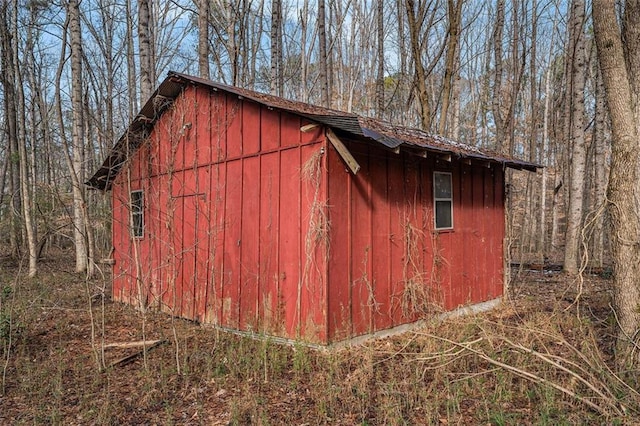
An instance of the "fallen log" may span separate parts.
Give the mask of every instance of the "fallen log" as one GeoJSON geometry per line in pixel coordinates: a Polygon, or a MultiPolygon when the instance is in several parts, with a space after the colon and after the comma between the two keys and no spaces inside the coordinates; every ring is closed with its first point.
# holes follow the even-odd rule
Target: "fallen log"
{"type": "Polygon", "coordinates": [[[118,348],[120,349],[138,347],[144,346],[149,347],[157,344],[163,340],[144,340],[142,341],[131,342],[115,343],[104,344],[104,349],[114,348],[118,348]]]}
{"type": "Polygon", "coordinates": [[[141,350],[133,354],[124,357],[113,362],[109,364],[109,368],[115,367],[117,366],[121,367],[126,365],[132,362],[143,355],[146,351],[148,352],[156,348],[162,344],[168,342],[165,340],[158,340],[153,344],[149,346],[145,347],[141,350]]]}

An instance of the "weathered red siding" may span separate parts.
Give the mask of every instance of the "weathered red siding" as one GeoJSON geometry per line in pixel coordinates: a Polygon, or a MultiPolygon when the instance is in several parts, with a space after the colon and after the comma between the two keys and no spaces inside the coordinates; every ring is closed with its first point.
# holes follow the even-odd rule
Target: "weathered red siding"
{"type": "Polygon", "coordinates": [[[468,165],[432,158],[425,159],[405,153],[394,154],[372,146],[368,148],[352,144],[350,149],[362,168],[356,176],[345,172],[344,165],[335,151],[329,150],[329,187],[328,201],[332,225],[331,252],[329,267],[329,339],[334,340],[377,331],[414,321],[424,314],[494,299],[502,295],[502,274],[503,204],[501,187],[503,176],[500,169],[468,165]],[[432,175],[434,171],[452,172],[454,192],[454,230],[434,231],[432,175]]]}
{"type": "Polygon", "coordinates": [[[156,125],[145,143],[130,160],[113,184],[114,298],[130,303],[156,306],[172,314],[235,329],[264,332],[285,337],[302,337],[312,341],[326,341],[326,303],[321,302],[326,290],[326,249],[316,243],[309,221],[326,209],[326,175],[323,171],[325,143],[323,133],[318,129],[302,134],[299,128],[307,122],[296,116],[277,112],[254,103],[193,86],[188,88],[156,125]],[[130,238],[129,192],[144,189],[145,211],[145,234],[143,238],[130,238]],[[307,179],[302,175],[306,162],[314,163],[319,173],[307,179]]]}
{"type": "Polygon", "coordinates": [[[373,145],[346,141],[361,168],[356,176],[346,170],[343,160],[325,139],[322,125],[302,133],[301,126],[308,124],[303,118],[204,87],[188,86],[156,124],[141,148],[131,158],[113,183],[114,299],[156,307],[175,315],[229,328],[324,343],[378,331],[415,320],[428,313],[493,299],[502,295],[503,170],[405,153],[396,154],[373,145]],[[454,230],[435,232],[433,213],[433,171],[452,172],[454,195],[454,230]],[[131,238],[129,204],[130,190],[144,189],[145,229],[143,238],[131,238]]]}

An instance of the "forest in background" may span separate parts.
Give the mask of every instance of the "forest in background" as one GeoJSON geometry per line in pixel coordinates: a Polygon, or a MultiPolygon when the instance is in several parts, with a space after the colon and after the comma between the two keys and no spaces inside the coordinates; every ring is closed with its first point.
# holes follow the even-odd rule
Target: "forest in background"
{"type": "Polygon", "coordinates": [[[553,1],[399,0],[395,2],[346,0],[291,1],[154,0],[97,0],[46,2],[39,0],[13,0],[0,3],[0,127],[0,229],[6,236],[3,251],[14,259],[23,259],[30,278],[38,273],[38,260],[52,248],[74,248],[76,271],[93,277],[99,261],[111,251],[109,195],[87,189],[85,183],[168,70],[182,71],[230,84],[383,119],[542,165],[540,173],[507,174],[507,245],[511,259],[559,262],[570,278],[592,266],[612,265],[612,313],[617,326],[618,367],[640,360],[637,349],[640,338],[640,188],[638,151],[640,127],[640,0],[590,0],[553,1]]]}
{"type": "Polygon", "coordinates": [[[239,86],[423,129],[458,141],[544,165],[542,172],[509,178],[511,247],[515,257],[550,258],[563,263],[566,270],[575,273],[583,265],[603,266],[607,244],[603,206],[609,166],[610,134],[588,5],[584,1],[534,0],[525,1],[419,0],[378,1],[338,0],[207,1],[97,0],[50,2],[34,0],[14,0],[0,4],[2,73],[0,88],[0,226],[5,236],[5,251],[31,260],[31,271],[35,274],[38,257],[52,247],[75,247],[77,271],[91,269],[91,261],[110,251],[109,197],[87,189],[84,184],[169,70],[184,72],[239,86]]]}
{"type": "Polygon", "coordinates": [[[640,187],[639,171],[640,85],[640,0],[488,0],[269,0],[10,0],[0,1],[0,232],[5,237],[0,247],[0,338],[3,358],[0,421],[21,422],[169,423],[227,424],[316,422],[353,424],[454,423],[523,423],[636,422],[640,410],[638,376],[640,326],[640,187]],[[508,172],[508,247],[513,261],[560,263],[566,273],[522,270],[510,284],[509,301],[491,314],[433,323],[420,332],[328,355],[301,347],[276,347],[269,339],[253,342],[108,301],[109,276],[98,263],[111,252],[110,197],[84,185],[170,69],[230,84],[386,120],[545,166],[536,173],[508,172]],[[137,364],[122,370],[120,348],[108,353],[106,339],[128,340],[162,339],[165,344],[152,352],[145,347],[134,354],[137,364]]]}

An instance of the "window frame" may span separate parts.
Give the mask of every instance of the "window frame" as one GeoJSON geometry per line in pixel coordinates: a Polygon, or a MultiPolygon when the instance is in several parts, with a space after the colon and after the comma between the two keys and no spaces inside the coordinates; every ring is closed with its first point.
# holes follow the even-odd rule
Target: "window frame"
{"type": "Polygon", "coordinates": [[[140,189],[138,190],[132,190],[130,193],[130,222],[131,235],[133,238],[140,239],[144,238],[145,218],[144,211],[145,207],[144,202],[144,190],[140,189]],[[139,198],[133,194],[140,194],[139,198]],[[139,224],[136,218],[139,218],[139,224]]]}
{"type": "Polygon", "coordinates": [[[433,204],[434,220],[433,224],[436,231],[448,231],[454,229],[454,197],[453,176],[451,172],[439,171],[433,171],[433,204]],[[449,209],[451,224],[449,227],[438,227],[438,210],[437,208],[438,202],[449,202],[450,207],[449,209]],[[450,185],[450,197],[438,197],[436,187],[436,175],[448,176],[450,185]]]}

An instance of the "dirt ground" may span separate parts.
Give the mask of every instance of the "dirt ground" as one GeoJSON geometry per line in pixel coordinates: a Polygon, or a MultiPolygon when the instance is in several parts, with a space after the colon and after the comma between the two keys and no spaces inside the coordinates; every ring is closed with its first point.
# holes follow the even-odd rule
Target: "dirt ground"
{"type": "Polygon", "coordinates": [[[3,383],[0,395],[0,424],[300,424],[556,424],[638,422],[636,383],[622,382],[609,368],[612,363],[612,317],[610,307],[610,273],[606,270],[573,279],[558,272],[521,268],[514,269],[508,300],[492,312],[470,317],[427,323],[423,329],[341,350],[319,351],[301,346],[283,346],[272,341],[248,339],[154,312],[143,314],[132,307],[109,300],[109,275],[88,281],[74,272],[71,260],[61,257],[44,260],[39,278],[26,280],[15,261],[2,259],[0,275],[0,329],[3,383]],[[139,348],[105,348],[108,344],[133,342],[159,340],[160,344],[144,352],[139,348]]]}

